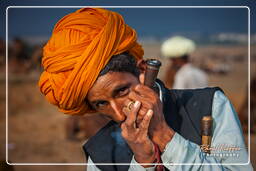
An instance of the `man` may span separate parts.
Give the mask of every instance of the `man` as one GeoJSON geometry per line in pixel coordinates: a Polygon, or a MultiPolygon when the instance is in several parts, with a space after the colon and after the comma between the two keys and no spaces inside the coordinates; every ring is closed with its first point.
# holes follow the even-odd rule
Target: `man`
{"type": "MultiPolygon", "coordinates": [[[[167,77],[169,74],[169,72],[174,71],[174,79],[172,88],[177,89],[186,89],[203,88],[208,86],[208,79],[206,74],[201,70],[192,65],[189,61],[190,54],[194,51],[195,47],[195,43],[191,40],[181,36],[175,36],[163,42],[161,49],[163,56],[169,59],[173,67],[168,69],[172,70],[168,72],[167,77]]],[[[169,81],[170,78],[165,79],[169,81]]]]}
{"type": "Polygon", "coordinates": [[[105,170],[109,171],[138,170],[164,170],[154,163],[162,163],[166,169],[175,170],[220,170],[229,169],[234,170],[251,169],[251,165],[240,166],[224,165],[216,165],[216,164],[241,163],[247,162],[247,155],[239,122],[232,106],[219,88],[214,88],[183,91],[166,89],[161,81],[157,81],[158,93],[144,85],[145,62],[142,58],[143,50],[137,42],[136,32],[126,24],[121,16],[114,12],[102,9],[85,8],[79,10],[64,17],[55,25],[52,36],[44,48],[44,56],[42,62],[45,70],[42,74],[39,83],[40,89],[49,102],[59,107],[61,111],[67,114],[81,114],[98,112],[112,120],[96,133],[84,146],[84,150],[88,158],[88,170],[105,170]],[[201,117],[207,115],[212,115],[214,119],[214,131],[212,145],[217,145],[223,143],[241,148],[237,153],[240,157],[236,158],[224,156],[218,157],[206,155],[200,148],[201,137],[199,128],[201,117]],[[180,164],[184,163],[189,165],[173,165],[173,163],[180,164]],[[214,166],[202,165],[204,164],[214,164],[214,166]]]}

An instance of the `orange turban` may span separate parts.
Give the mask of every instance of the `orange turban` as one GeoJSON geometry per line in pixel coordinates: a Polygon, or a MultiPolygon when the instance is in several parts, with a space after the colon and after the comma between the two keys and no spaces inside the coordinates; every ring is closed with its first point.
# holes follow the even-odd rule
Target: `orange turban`
{"type": "Polygon", "coordinates": [[[39,84],[40,90],[46,97],[49,102],[57,106],[63,112],[67,114],[83,114],[91,112],[88,104],[85,99],[89,90],[93,85],[97,78],[100,72],[105,66],[113,55],[116,55],[127,51],[137,59],[143,58],[143,49],[137,42],[137,36],[135,30],[125,24],[122,16],[115,12],[103,9],[89,8],[79,9],[79,10],[64,17],[55,25],[51,38],[43,48],[43,54],[42,63],[44,70],[40,77],[39,84]]]}

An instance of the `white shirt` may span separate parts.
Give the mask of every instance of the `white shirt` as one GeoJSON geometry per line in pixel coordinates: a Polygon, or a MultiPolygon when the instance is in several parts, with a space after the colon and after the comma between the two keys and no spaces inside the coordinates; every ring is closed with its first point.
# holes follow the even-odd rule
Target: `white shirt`
{"type": "Polygon", "coordinates": [[[208,79],[206,74],[201,70],[195,67],[191,64],[185,64],[179,69],[175,76],[174,81],[173,89],[190,89],[199,88],[203,88],[208,86],[208,79]]]}

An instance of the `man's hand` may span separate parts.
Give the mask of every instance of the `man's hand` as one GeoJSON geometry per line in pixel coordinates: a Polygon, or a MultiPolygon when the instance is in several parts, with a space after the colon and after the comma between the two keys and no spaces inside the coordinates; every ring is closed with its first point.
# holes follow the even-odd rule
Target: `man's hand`
{"type": "MultiPolygon", "coordinates": [[[[121,124],[122,134],[123,137],[126,141],[132,150],[134,154],[135,158],[138,163],[153,163],[155,159],[154,148],[154,146],[151,140],[149,139],[148,134],[148,130],[149,124],[153,114],[153,110],[148,110],[144,116],[141,122],[138,126],[137,128],[136,123],[137,114],[141,106],[141,103],[137,100],[133,106],[129,109],[130,108],[124,108],[123,111],[126,115],[127,116],[125,121],[121,124]]],[[[147,166],[143,166],[145,167],[149,167],[148,164],[147,166]]]]}
{"type": "Polygon", "coordinates": [[[128,98],[133,101],[137,100],[141,102],[141,107],[138,113],[136,123],[139,125],[149,109],[153,110],[153,117],[151,120],[149,127],[149,135],[153,142],[157,144],[159,147],[161,151],[163,151],[167,143],[170,141],[174,134],[174,132],[167,124],[164,117],[163,112],[163,107],[158,95],[150,88],[144,85],[140,84],[139,84],[130,92],[128,98]]]}

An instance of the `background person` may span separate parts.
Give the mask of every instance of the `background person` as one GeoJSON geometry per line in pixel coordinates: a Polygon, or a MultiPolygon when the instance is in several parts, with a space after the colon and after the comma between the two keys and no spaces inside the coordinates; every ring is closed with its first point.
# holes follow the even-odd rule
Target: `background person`
{"type": "Polygon", "coordinates": [[[166,75],[171,78],[166,78],[167,82],[173,79],[172,84],[173,84],[172,88],[175,89],[186,89],[203,88],[208,86],[208,79],[206,73],[196,67],[191,63],[189,61],[190,54],[195,50],[195,43],[191,40],[184,37],[179,36],[175,36],[165,41],[162,45],[161,50],[162,54],[165,58],[169,59],[171,63],[171,67],[168,71],[166,75]]]}

